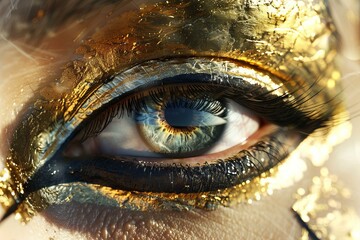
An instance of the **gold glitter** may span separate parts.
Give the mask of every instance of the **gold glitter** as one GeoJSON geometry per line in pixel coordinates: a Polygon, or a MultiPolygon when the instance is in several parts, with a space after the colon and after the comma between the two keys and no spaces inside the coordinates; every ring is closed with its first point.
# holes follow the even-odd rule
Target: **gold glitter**
{"type": "MultiPolygon", "coordinates": [[[[319,239],[360,239],[358,234],[360,230],[360,219],[353,208],[349,207],[349,204],[344,205],[349,196],[349,190],[345,188],[336,176],[330,174],[327,168],[322,168],[320,171],[320,176],[313,178],[313,184],[307,193],[297,195],[297,201],[293,204],[293,210],[299,215],[301,219],[319,239]]],[[[303,235],[301,239],[308,239],[309,231],[303,231],[303,235]]]]}
{"type": "Polygon", "coordinates": [[[13,197],[15,194],[15,193],[10,183],[11,182],[10,178],[10,174],[8,170],[6,168],[0,172],[0,202],[3,206],[8,207],[13,203],[12,195],[13,197]]]}

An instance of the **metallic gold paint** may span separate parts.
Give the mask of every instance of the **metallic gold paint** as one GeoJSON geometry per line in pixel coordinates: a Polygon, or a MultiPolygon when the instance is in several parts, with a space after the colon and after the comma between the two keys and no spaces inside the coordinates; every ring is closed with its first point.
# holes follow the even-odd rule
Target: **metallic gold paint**
{"type": "MultiPolygon", "coordinates": [[[[211,57],[236,61],[242,65],[277,77],[285,89],[296,90],[295,99],[310,93],[308,98],[298,107],[304,111],[317,105],[318,115],[310,115],[315,118],[325,112],[324,104],[337,104],[328,100],[336,96],[340,90],[336,68],[333,61],[336,55],[336,44],[335,29],[331,21],[324,3],[319,1],[301,1],[289,0],[277,1],[255,0],[250,1],[230,0],[214,1],[210,0],[196,1],[177,1],[173,0],[145,6],[137,11],[131,11],[119,16],[112,16],[106,24],[77,50],[78,57],[66,65],[57,83],[70,87],[71,92],[61,90],[51,83],[36,98],[30,101],[30,111],[15,131],[6,165],[9,176],[1,184],[1,204],[7,207],[15,194],[22,192],[22,185],[56,151],[57,143],[63,137],[62,132],[77,115],[89,98],[114,75],[134,66],[150,60],[166,58],[211,57]]],[[[228,205],[230,199],[249,201],[263,192],[271,192],[267,185],[258,184],[263,179],[276,175],[276,168],[267,174],[241,186],[221,192],[181,196],[177,195],[132,193],[95,186],[76,184],[51,188],[32,195],[18,212],[26,219],[49,204],[58,203],[72,199],[79,201],[91,201],[91,197],[95,194],[103,196],[103,204],[123,206],[124,199],[131,199],[129,208],[134,209],[160,208],[169,205],[179,208],[193,206],[211,209],[219,204],[228,205]],[[59,193],[58,198],[54,200],[54,192],[59,193]],[[153,202],[157,203],[151,208],[153,202]]]]}
{"type": "MultiPolygon", "coordinates": [[[[293,209],[299,216],[303,222],[307,224],[310,230],[315,234],[318,239],[359,239],[360,235],[360,219],[355,210],[347,203],[345,208],[343,205],[350,197],[351,193],[339,180],[336,176],[329,173],[328,169],[322,168],[320,171],[320,176],[317,176],[312,179],[312,185],[309,190],[299,189],[297,195],[297,200],[294,204],[293,209]]],[[[303,233],[302,239],[309,239],[309,234],[305,230],[303,233]]]]}

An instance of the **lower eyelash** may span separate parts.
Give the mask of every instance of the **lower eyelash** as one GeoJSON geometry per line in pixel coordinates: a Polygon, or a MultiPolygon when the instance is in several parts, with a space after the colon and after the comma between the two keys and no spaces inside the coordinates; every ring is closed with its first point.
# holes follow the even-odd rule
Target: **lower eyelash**
{"type": "MultiPolygon", "coordinates": [[[[207,192],[230,187],[240,184],[255,177],[268,170],[287,157],[290,152],[301,142],[302,138],[296,133],[282,129],[279,129],[274,133],[265,137],[249,149],[241,151],[237,154],[223,160],[219,160],[213,164],[208,164],[193,166],[178,164],[149,163],[147,164],[135,160],[118,157],[96,157],[91,159],[87,158],[76,158],[66,159],[59,155],[54,158],[38,170],[36,174],[24,185],[24,192],[29,193],[37,191],[43,188],[65,183],[78,182],[84,182],[92,184],[98,184],[116,189],[145,192],[192,193],[207,192]]],[[[25,199],[28,195],[21,195],[19,199],[25,199]]]]}

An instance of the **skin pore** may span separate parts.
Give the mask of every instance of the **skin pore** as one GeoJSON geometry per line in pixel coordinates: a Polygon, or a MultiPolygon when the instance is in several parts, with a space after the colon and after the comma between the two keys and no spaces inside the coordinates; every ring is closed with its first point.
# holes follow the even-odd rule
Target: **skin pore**
{"type": "MultiPolygon", "coordinates": [[[[294,201],[293,195],[299,187],[306,189],[312,184],[311,178],[319,174],[319,169],[308,163],[302,180],[250,204],[246,203],[236,204],[230,208],[220,207],[214,211],[207,211],[199,209],[188,211],[174,211],[142,212],[105,206],[99,206],[92,203],[81,203],[73,202],[50,206],[37,215],[27,225],[22,225],[11,216],[8,220],[0,225],[0,236],[5,236],[9,239],[22,239],[24,235],[28,239],[153,239],[210,239],[298,239],[302,232],[301,226],[294,218],[291,208],[294,201]]],[[[50,81],[58,80],[68,62],[75,59],[74,54],[83,41],[94,35],[100,39],[103,35],[99,35],[99,29],[106,29],[107,22],[132,10],[138,10],[145,2],[150,5],[158,1],[130,1],[119,4],[115,9],[110,3],[97,9],[91,9],[77,17],[78,21],[71,19],[50,30],[44,37],[34,43],[29,44],[19,36],[12,36],[0,35],[0,66],[0,77],[1,105],[0,120],[1,138],[0,155],[1,164],[5,163],[12,134],[24,112],[23,106],[35,96],[43,94],[46,98],[46,90],[38,91],[50,81]]],[[[358,182],[358,178],[351,169],[359,166],[351,160],[356,159],[356,150],[350,149],[335,153],[326,164],[331,170],[342,177],[347,176],[344,180],[351,188],[351,183],[358,182]],[[346,164],[337,164],[344,151],[354,158],[348,161],[352,167],[346,164]]],[[[73,84],[63,84],[59,81],[60,88],[59,92],[68,92],[73,88],[73,84]]],[[[357,61],[351,61],[352,66],[349,72],[358,70],[357,61]]],[[[360,195],[354,195],[352,202],[356,203],[360,195]]],[[[38,12],[39,19],[48,13],[38,12]]],[[[348,141],[348,146],[352,146],[355,141],[348,141]]],[[[346,87],[345,91],[353,90],[346,87]]]]}

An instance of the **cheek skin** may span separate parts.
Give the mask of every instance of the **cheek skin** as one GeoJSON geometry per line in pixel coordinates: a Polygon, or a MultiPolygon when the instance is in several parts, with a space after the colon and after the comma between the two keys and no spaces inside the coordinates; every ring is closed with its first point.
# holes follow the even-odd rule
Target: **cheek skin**
{"type": "Polygon", "coordinates": [[[300,183],[298,183],[289,188],[277,191],[272,196],[268,196],[251,204],[241,203],[229,208],[222,207],[214,211],[197,210],[186,212],[178,212],[174,211],[162,212],[136,212],[111,208],[101,207],[90,205],[81,205],[76,203],[72,203],[60,206],[53,206],[44,211],[42,215],[45,219],[59,227],[64,227],[68,230],[83,233],[87,239],[184,239],[298,239],[301,234],[301,230],[300,226],[294,219],[293,214],[290,209],[294,201],[292,195],[300,185],[306,187],[311,184],[311,180],[315,173],[310,168],[300,183]]]}
{"type": "MultiPolygon", "coordinates": [[[[51,237],[55,239],[123,239],[127,238],[132,239],[217,239],[270,239],[288,239],[290,234],[295,240],[302,233],[299,224],[294,220],[290,210],[291,203],[289,199],[294,189],[287,189],[282,192],[263,199],[250,205],[246,204],[240,204],[233,208],[221,208],[215,211],[171,212],[143,213],[130,212],[122,210],[97,207],[72,203],[67,205],[51,207],[35,218],[27,226],[22,226],[15,222],[14,226],[18,230],[14,229],[5,236],[12,236],[16,239],[22,239],[15,233],[21,233],[21,236],[32,236],[28,239],[47,239],[51,237]]],[[[1,227],[12,228],[11,222],[1,227]]]]}
{"type": "Polygon", "coordinates": [[[241,237],[243,239],[268,239],[269,234],[273,234],[273,239],[283,239],[290,233],[284,230],[283,225],[287,229],[291,229],[291,235],[299,236],[301,230],[296,222],[294,222],[287,212],[282,213],[284,205],[279,206],[276,198],[270,199],[270,198],[261,202],[256,202],[252,206],[246,205],[239,205],[234,208],[224,208],[211,212],[198,210],[190,212],[175,212],[139,213],[106,208],[92,208],[92,206],[79,206],[75,204],[71,206],[62,206],[54,208],[50,208],[45,215],[46,219],[50,213],[52,221],[60,225],[66,226],[79,232],[86,232],[87,237],[91,239],[118,239],[127,237],[131,239],[135,238],[146,239],[228,239],[241,237]],[[70,220],[72,216],[81,216],[82,211],[86,212],[86,219],[70,220]],[[275,208],[276,213],[272,213],[275,208]]]}

